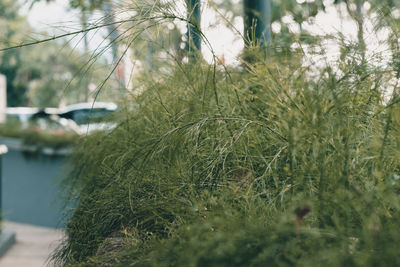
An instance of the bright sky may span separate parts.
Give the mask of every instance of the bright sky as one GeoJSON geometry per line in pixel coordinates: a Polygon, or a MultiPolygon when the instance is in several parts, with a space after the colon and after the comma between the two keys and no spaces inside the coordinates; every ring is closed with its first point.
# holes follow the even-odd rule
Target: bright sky
{"type": "MultiPolygon", "coordinates": [[[[80,17],[79,12],[68,10],[68,0],[56,0],[49,4],[43,1],[37,4],[29,11],[26,6],[21,13],[26,14],[31,25],[39,31],[47,31],[53,33],[57,33],[76,30],[80,30],[79,19],[80,17]]],[[[216,27],[217,22],[222,20],[218,14],[208,5],[203,4],[202,9],[202,29],[210,42],[215,53],[219,57],[223,55],[227,64],[237,63],[236,58],[243,47],[243,42],[239,34],[233,30],[229,29],[222,23],[216,27]]],[[[354,22],[347,19],[341,19],[341,15],[346,14],[344,7],[338,9],[332,5],[333,0],[324,0],[327,7],[326,12],[318,14],[313,23],[309,24],[305,23],[304,28],[312,32],[319,34],[328,34],[340,32],[351,40],[356,40],[356,36],[357,28],[354,22]]],[[[386,48],[379,43],[388,35],[384,32],[375,35],[370,21],[366,21],[365,26],[365,35],[367,44],[369,48],[369,53],[381,52],[386,48]]],[[[106,34],[105,30],[91,36],[92,40],[92,49],[96,48],[106,34]]],[[[329,55],[332,59],[337,57],[339,52],[338,48],[331,44],[327,44],[329,55]]],[[[203,54],[207,61],[212,61],[212,52],[203,45],[203,54]]],[[[236,30],[242,32],[243,28],[243,21],[240,17],[234,23],[236,30]]],[[[294,32],[298,31],[297,25],[293,24],[291,28],[294,32]]],[[[287,23],[292,21],[290,17],[284,17],[287,23]]],[[[272,25],[273,30],[277,30],[277,25],[272,25]]],[[[298,3],[311,0],[298,0],[298,3]]],[[[363,7],[368,10],[368,4],[363,7]]],[[[82,41],[78,46],[83,47],[82,41]]],[[[74,39],[79,40],[80,36],[74,39]]],[[[237,2],[240,0],[233,0],[237,2]]]]}
{"type": "Polygon", "coordinates": [[[24,5],[20,12],[23,15],[27,16],[30,25],[36,29],[36,31],[41,32],[45,31],[51,34],[62,33],[80,29],[79,20],[80,16],[78,11],[69,9],[68,0],[55,0],[51,3],[47,3],[43,0],[34,5],[31,9],[29,9],[30,5],[29,3],[24,5]]]}
{"type": "MultiPolygon", "coordinates": [[[[21,12],[21,13],[27,16],[30,24],[38,31],[45,31],[54,34],[67,31],[79,30],[79,19],[80,17],[79,12],[68,9],[68,0],[57,0],[51,3],[46,3],[45,1],[35,4],[30,11],[27,4],[21,12]]],[[[202,28],[211,44],[217,57],[224,55],[227,63],[233,63],[236,57],[243,47],[243,42],[238,34],[224,26],[215,27],[215,22],[219,20],[218,16],[209,5],[203,5],[202,18],[202,28]]],[[[93,38],[92,47],[93,50],[99,44],[106,34],[105,31],[99,33],[93,38]]],[[[203,55],[208,61],[212,61],[212,53],[204,44],[203,55]]],[[[243,27],[243,23],[241,19],[238,19],[235,24],[236,28],[242,32],[243,27]]],[[[78,47],[82,47],[82,44],[78,44],[78,47]]],[[[76,38],[78,41],[80,37],[76,38]]]]}

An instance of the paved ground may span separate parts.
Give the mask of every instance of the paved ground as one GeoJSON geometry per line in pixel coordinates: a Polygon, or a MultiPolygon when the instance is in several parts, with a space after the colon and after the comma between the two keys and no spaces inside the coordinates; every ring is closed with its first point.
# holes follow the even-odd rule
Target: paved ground
{"type": "Polygon", "coordinates": [[[41,267],[46,266],[48,257],[53,250],[59,243],[63,235],[62,231],[50,228],[41,227],[17,223],[11,222],[5,222],[4,227],[5,229],[16,232],[16,242],[13,246],[0,260],[0,267],[41,267]]]}

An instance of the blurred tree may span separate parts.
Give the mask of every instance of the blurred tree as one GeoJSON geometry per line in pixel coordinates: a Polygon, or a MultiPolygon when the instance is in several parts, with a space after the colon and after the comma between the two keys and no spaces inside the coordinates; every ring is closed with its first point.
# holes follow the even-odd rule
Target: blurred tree
{"type": "Polygon", "coordinates": [[[363,4],[370,1],[360,0],[335,0],[334,3],[336,5],[343,3],[345,4],[347,11],[350,17],[356,22],[357,26],[357,32],[358,46],[361,57],[362,62],[365,62],[366,56],[366,44],[364,38],[364,19],[365,15],[363,6],[365,5],[363,4]]]}
{"type": "Polygon", "coordinates": [[[269,45],[271,40],[271,4],[270,0],[244,0],[244,31],[245,41],[247,45],[252,44],[258,44],[262,47],[269,45]]]}
{"type": "MultiPolygon", "coordinates": [[[[116,20],[115,15],[113,8],[113,4],[111,0],[69,0],[69,4],[71,8],[75,9],[79,9],[81,14],[81,23],[84,36],[83,37],[85,51],[88,52],[88,44],[87,35],[88,21],[91,13],[96,10],[101,11],[104,15],[104,22],[108,31],[108,39],[109,39],[112,52],[113,63],[117,64],[120,56],[118,52],[118,47],[119,31],[115,25],[116,20]]],[[[32,5],[38,2],[42,1],[51,2],[55,0],[32,0],[32,5]]],[[[124,84],[124,81],[120,81],[120,83],[124,84]]]]}
{"type": "Polygon", "coordinates": [[[389,35],[387,40],[392,54],[392,60],[390,63],[398,74],[400,77],[400,43],[399,39],[400,33],[400,15],[399,17],[400,9],[400,0],[334,0],[336,5],[343,3],[345,4],[350,17],[356,22],[358,30],[357,39],[358,37],[358,45],[363,61],[365,61],[365,55],[367,48],[366,42],[364,36],[364,21],[369,18],[372,18],[374,25],[374,29],[377,33],[380,30],[389,30],[389,35]]]}
{"type": "MultiPolygon", "coordinates": [[[[18,12],[20,5],[18,1],[10,0],[0,0],[0,42],[5,46],[10,46],[18,44],[30,31],[29,25],[24,17],[19,16],[18,12]]],[[[7,100],[8,106],[12,106],[23,105],[27,103],[26,93],[27,89],[27,85],[16,83],[16,77],[19,65],[21,64],[21,57],[17,50],[7,50],[9,51],[0,52],[0,73],[6,75],[7,79],[7,100]]],[[[35,73],[31,73],[32,75],[36,75],[35,73]]],[[[31,77],[24,77],[28,79],[31,77]]]]}
{"type": "Polygon", "coordinates": [[[187,0],[187,11],[188,15],[187,36],[187,49],[190,57],[194,59],[194,55],[201,51],[201,37],[200,33],[201,29],[200,30],[201,20],[201,4],[200,0],[187,0]]]}
{"type": "MultiPolygon", "coordinates": [[[[0,73],[7,75],[7,98],[8,106],[58,106],[61,100],[68,103],[87,100],[87,91],[88,85],[85,81],[86,76],[91,76],[94,84],[99,85],[107,75],[105,64],[100,62],[92,63],[89,56],[70,47],[68,43],[58,42],[48,42],[43,44],[17,49],[12,49],[0,52],[0,73]],[[89,62],[91,66],[90,70],[85,69],[89,62]]],[[[6,47],[14,46],[26,41],[32,41],[32,37],[27,37],[33,33],[25,18],[20,16],[18,13],[20,6],[17,1],[11,0],[0,0],[0,42],[6,47]]]]}
{"type": "Polygon", "coordinates": [[[87,65],[89,59],[86,54],[72,48],[65,43],[49,42],[27,48],[18,49],[21,59],[20,65],[18,67],[14,83],[19,86],[28,86],[26,97],[30,106],[47,107],[57,107],[62,103],[73,103],[87,101],[88,84],[85,79],[87,75],[92,78],[92,82],[98,85],[103,81],[107,74],[107,66],[98,62],[94,63],[88,71],[82,67],[87,65]]]}
{"type": "Polygon", "coordinates": [[[244,17],[245,33],[245,40],[248,45],[256,41],[271,42],[271,48],[274,53],[287,54],[291,54],[292,49],[290,45],[300,40],[310,44],[318,40],[302,28],[303,24],[309,21],[317,15],[321,11],[325,11],[325,6],[322,0],[307,1],[285,0],[258,0],[254,1],[248,0],[241,0],[237,1],[229,0],[221,0],[216,5],[217,8],[221,9],[223,14],[229,19],[231,23],[238,17],[244,17]],[[297,24],[299,28],[299,32],[293,32],[286,20],[292,21],[297,24]],[[272,25],[276,26],[272,30],[272,25]]]}
{"type": "MultiPolygon", "coordinates": [[[[86,54],[89,54],[88,34],[87,29],[88,29],[89,21],[90,16],[93,11],[97,10],[101,11],[104,15],[104,23],[107,24],[108,36],[112,52],[113,65],[117,64],[119,60],[118,45],[117,41],[119,37],[118,30],[114,23],[116,21],[112,3],[110,0],[69,0],[69,4],[71,8],[80,10],[81,16],[80,20],[83,33],[84,50],[86,54]]],[[[89,85],[90,81],[90,77],[83,77],[83,83],[89,85]]],[[[120,85],[125,83],[122,77],[117,77],[120,85]]],[[[32,0],[32,6],[37,2],[44,1],[44,0],[32,0]]],[[[89,90],[86,94],[87,97],[86,102],[89,97],[89,90]]],[[[55,0],[45,0],[46,2],[51,2],[55,0]]]]}

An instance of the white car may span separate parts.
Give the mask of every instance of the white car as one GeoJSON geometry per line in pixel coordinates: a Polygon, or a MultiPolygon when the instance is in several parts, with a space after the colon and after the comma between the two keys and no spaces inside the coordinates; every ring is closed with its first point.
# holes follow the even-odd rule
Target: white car
{"type": "Polygon", "coordinates": [[[28,107],[9,107],[7,108],[6,109],[6,113],[7,121],[15,122],[20,123],[23,125],[27,125],[28,123],[30,118],[40,110],[38,108],[28,107]]]}

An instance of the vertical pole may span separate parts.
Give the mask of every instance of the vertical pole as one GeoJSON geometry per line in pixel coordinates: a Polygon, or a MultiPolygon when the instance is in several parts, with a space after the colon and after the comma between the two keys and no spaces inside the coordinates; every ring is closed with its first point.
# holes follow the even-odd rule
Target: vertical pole
{"type": "Polygon", "coordinates": [[[153,69],[154,65],[153,67],[154,54],[153,43],[149,42],[147,46],[147,51],[145,59],[145,64],[146,62],[147,71],[149,72],[153,69]]]}
{"type": "MultiPolygon", "coordinates": [[[[3,145],[0,145],[0,222],[1,222],[3,217],[2,214],[2,168],[2,159],[4,153],[5,155],[8,151],[8,150],[7,146],[3,145]]],[[[2,230],[0,226],[0,233],[1,231],[2,230]]]]}
{"type": "MultiPolygon", "coordinates": [[[[88,24],[88,20],[85,7],[82,7],[81,12],[81,24],[83,32],[84,50],[85,56],[88,56],[89,58],[89,53],[88,34],[87,30],[88,24]]],[[[84,101],[87,102],[88,102],[89,96],[89,90],[88,86],[89,82],[88,78],[86,76],[88,75],[84,75],[82,78],[84,91],[84,101]]],[[[80,99],[80,95],[79,93],[79,97],[80,99]]]]}
{"type": "Polygon", "coordinates": [[[105,23],[109,25],[107,26],[109,37],[112,54],[113,63],[116,63],[118,60],[118,35],[119,35],[117,27],[113,23],[115,22],[115,18],[113,12],[112,4],[111,4],[110,0],[105,0],[102,7],[105,17],[105,23]]]}
{"type": "Polygon", "coordinates": [[[201,38],[200,34],[201,16],[201,7],[200,0],[187,0],[188,25],[187,26],[188,29],[187,34],[187,48],[189,53],[189,57],[191,58],[195,57],[195,54],[200,52],[201,50],[201,38]]]}
{"type": "Polygon", "coordinates": [[[265,47],[270,45],[271,39],[271,0],[244,0],[244,7],[245,19],[244,23],[245,31],[245,36],[247,40],[247,45],[256,44],[260,45],[260,47],[265,47]]]}
{"type": "Polygon", "coordinates": [[[115,24],[116,20],[113,8],[112,1],[110,0],[104,0],[102,5],[102,9],[104,13],[105,17],[105,23],[109,25],[107,26],[112,55],[113,66],[117,65],[114,74],[116,80],[118,84],[117,85],[119,90],[122,96],[124,94],[125,84],[125,70],[124,61],[119,59],[121,56],[119,52],[120,46],[119,42],[121,38],[118,28],[115,24]]]}
{"type": "Polygon", "coordinates": [[[6,78],[5,76],[0,74],[0,123],[4,123],[6,120],[6,112],[7,103],[6,84],[6,78]]]}
{"type": "Polygon", "coordinates": [[[364,24],[364,20],[363,11],[362,9],[364,1],[360,0],[356,0],[356,9],[355,16],[357,24],[358,29],[358,33],[357,34],[360,50],[361,51],[362,63],[365,63],[366,57],[366,44],[364,38],[364,30],[363,28],[364,24]]]}
{"type": "MultiPolygon", "coordinates": [[[[3,219],[2,212],[2,154],[0,150],[0,222],[1,224],[3,219]]],[[[0,227],[0,232],[2,231],[2,227],[0,227]]],[[[1,147],[0,149],[1,151],[1,147]]]]}

